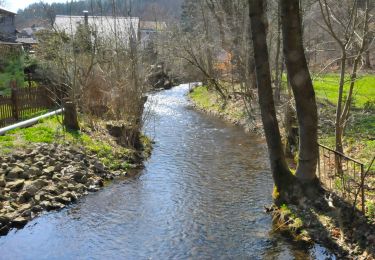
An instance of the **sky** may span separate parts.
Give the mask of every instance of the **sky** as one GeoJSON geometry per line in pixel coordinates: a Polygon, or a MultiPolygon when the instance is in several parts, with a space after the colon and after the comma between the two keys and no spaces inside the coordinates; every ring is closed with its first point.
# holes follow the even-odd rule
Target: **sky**
{"type": "MultiPolygon", "coordinates": [[[[5,0],[5,8],[12,11],[17,12],[18,9],[22,9],[33,3],[38,2],[40,2],[40,0],[5,0]]],[[[59,2],[66,2],[66,0],[43,0],[42,2],[48,3],[59,2]]]]}

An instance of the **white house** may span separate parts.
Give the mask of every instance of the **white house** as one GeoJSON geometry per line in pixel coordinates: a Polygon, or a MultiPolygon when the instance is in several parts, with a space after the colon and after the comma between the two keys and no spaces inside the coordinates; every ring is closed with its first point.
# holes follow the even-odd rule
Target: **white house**
{"type": "Polygon", "coordinates": [[[139,35],[139,21],[140,21],[138,17],[125,17],[103,16],[90,16],[85,11],[83,16],[75,16],[57,15],[55,19],[54,25],[54,29],[61,32],[63,31],[71,36],[75,35],[79,27],[84,25],[89,27],[89,28],[93,34],[96,34],[98,38],[112,42],[115,40],[120,41],[123,43],[128,43],[130,38],[134,38],[138,39],[139,35]]]}

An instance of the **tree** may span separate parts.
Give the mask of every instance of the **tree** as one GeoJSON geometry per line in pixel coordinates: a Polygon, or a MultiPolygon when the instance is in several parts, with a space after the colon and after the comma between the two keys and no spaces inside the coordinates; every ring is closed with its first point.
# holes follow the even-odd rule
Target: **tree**
{"type": "Polygon", "coordinates": [[[256,77],[262,121],[266,138],[271,165],[271,169],[275,185],[274,199],[276,204],[280,204],[286,199],[291,183],[292,176],[286,162],[279,128],[274,104],[271,80],[271,76],[267,44],[266,29],[266,20],[264,10],[264,2],[261,0],[249,0],[249,5],[252,37],[254,53],[256,77]]]}
{"type": "Polygon", "coordinates": [[[340,80],[338,88],[338,96],[336,108],[335,131],[335,139],[336,151],[343,153],[343,140],[344,132],[351,109],[353,96],[353,91],[357,77],[357,72],[359,63],[362,59],[362,57],[368,47],[369,33],[369,24],[370,18],[369,14],[370,8],[370,4],[369,0],[361,1],[361,4],[356,0],[348,0],[344,1],[338,5],[336,2],[327,0],[319,0],[319,5],[324,25],[318,25],[322,28],[333,38],[340,50],[340,80]],[[346,82],[345,78],[349,60],[351,60],[354,56],[354,62],[352,65],[352,71],[350,77],[350,86],[345,101],[344,94],[344,86],[346,82]],[[359,5],[364,5],[363,11],[359,5]]]}
{"type": "Polygon", "coordinates": [[[299,147],[298,164],[296,172],[296,176],[302,183],[316,181],[316,168],[318,157],[318,122],[317,107],[315,98],[315,94],[306,59],[303,46],[303,38],[301,22],[299,0],[281,0],[281,13],[283,40],[283,47],[288,76],[294,95],[296,104],[297,116],[299,127],[299,147]]]}

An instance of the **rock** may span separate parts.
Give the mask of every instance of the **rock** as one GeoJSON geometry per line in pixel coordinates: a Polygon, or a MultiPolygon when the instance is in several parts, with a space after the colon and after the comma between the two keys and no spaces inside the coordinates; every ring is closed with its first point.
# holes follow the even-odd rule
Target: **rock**
{"type": "Polygon", "coordinates": [[[10,223],[11,219],[10,220],[9,216],[5,215],[1,215],[0,213],[0,227],[1,225],[5,226],[3,225],[8,225],[10,223]]]}
{"type": "Polygon", "coordinates": [[[98,172],[100,173],[101,172],[105,171],[105,167],[102,163],[98,162],[95,162],[94,165],[94,169],[98,172]]]}
{"type": "Polygon", "coordinates": [[[8,168],[10,166],[6,163],[2,163],[1,166],[2,169],[4,170],[8,168]]]}
{"type": "Polygon", "coordinates": [[[55,172],[55,168],[54,166],[50,166],[48,167],[43,170],[43,174],[45,174],[47,176],[52,177],[54,172],[55,172]]]}
{"type": "Polygon", "coordinates": [[[7,183],[6,186],[8,188],[12,191],[14,192],[18,192],[19,191],[23,188],[24,184],[24,180],[15,180],[17,181],[9,182],[7,183]]]}
{"type": "Polygon", "coordinates": [[[92,185],[88,187],[87,191],[92,192],[96,192],[100,190],[99,188],[94,185],[92,185]]]}
{"type": "Polygon", "coordinates": [[[10,171],[9,171],[7,175],[6,174],[7,179],[16,179],[20,177],[20,173],[21,175],[24,171],[23,169],[18,166],[13,167],[10,171]]]}
{"type": "Polygon", "coordinates": [[[56,196],[55,199],[55,201],[63,204],[68,204],[72,201],[71,200],[69,197],[66,197],[62,195],[58,196],[56,196]]]}
{"type": "Polygon", "coordinates": [[[35,164],[34,162],[34,166],[39,168],[43,167],[44,163],[45,162],[39,161],[38,160],[35,164]]]}
{"type": "Polygon", "coordinates": [[[41,170],[37,167],[36,166],[32,166],[26,170],[26,171],[29,176],[40,176],[42,174],[41,170]]]}
{"type": "Polygon", "coordinates": [[[51,210],[53,209],[52,207],[52,203],[49,201],[43,201],[41,202],[40,202],[39,206],[47,210],[51,210]]]}
{"type": "Polygon", "coordinates": [[[6,182],[4,176],[0,176],[0,187],[2,188],[6,186],[6,182]]]}
{"type": "Polygon", "coordinates": [[[51,210],[60,209],[64,207],[65,207],[65,205],[59,202],[42,201],[40,204],[40,206],[47,210],[51,210]]]}
{"type": "Polygon", "coordinates": [[[55,195],[59,194],[59,190],[58,187],[57,187],[53,185],[50,185],[48,186],[44,188],[43,187],[43,191],[44,191],[51,194],[55,195]]]}
{"type": "Polygon", "coordinates": [[[17,228],[25,226],[27,224],[28,220],[27,218],[20,216],[12,220],[12,226],[19,227],[17,228]]]}
{"type": "Polygon", "coordinates": [[[41,189],[47,185],[48,185],[48,182],[44,180],[39,179],[25,185],[24,190],[32,197],[41,189]]]}

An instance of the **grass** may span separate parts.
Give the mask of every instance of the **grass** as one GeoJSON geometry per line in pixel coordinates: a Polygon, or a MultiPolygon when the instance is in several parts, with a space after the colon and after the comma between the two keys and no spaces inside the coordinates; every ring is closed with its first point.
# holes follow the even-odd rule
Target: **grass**
{"type": "MultiPolygon", "coordinates": [[[[316,77],[313,82],[317,98],[319,99],[328,101],[333,104],[337,103],[339,80],[340,79],[338,74],[326,74],[319,77],[316,77]]],[[[360,108],[364,108],[366,104],[375,103],[375,75],[368,74],[360,76],[355,85],[354,90],[354,103],[355,107],[360,108]]],[[[349,78],[346,78],[346,83],[344,87],[344,95],[346,95],[348,91],[350,83],[349,78]]]]}
{"type": "Polygon", "coordinates": [[[213,91],[209,91],[207,87],[205,86],[200,86],[195,88],[193,92],[190,93],[190,96],[199,107],[203,109],[211,109],[219,111],[221,107],[220,102],[217,102],[218,98],[218,96],[213,91]]]}
{"type": "MultiPolygon", "coordinates": [[[[61,122],[61,116],[55,117],[43,120],[40,123],[28,128],[17,129],[7,132],[4,136],[0,136],[0,154],[7,154],[16,152],[17,150],[21,150],[33,144],[44,143],[63,143],[67,142],[73,145],[81,147],[87,152],[98,156],[102,163],[112,170],[127,170],[135,160],[136,151],[117,145],[113,139],[107,135],[94,132],[70,131],[64,132],[60,122],[61,122]]],[[[148,147],[150,142],[148,138],[143,136],[142,141],[145,145],[145,147],[148,147]]]]}

